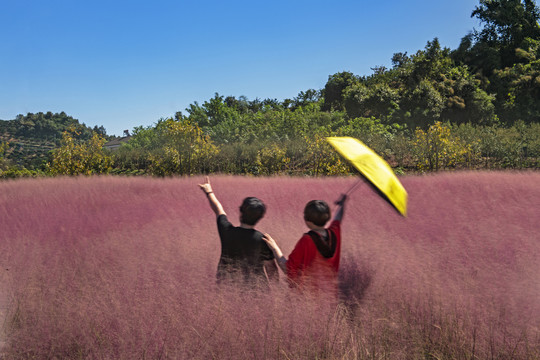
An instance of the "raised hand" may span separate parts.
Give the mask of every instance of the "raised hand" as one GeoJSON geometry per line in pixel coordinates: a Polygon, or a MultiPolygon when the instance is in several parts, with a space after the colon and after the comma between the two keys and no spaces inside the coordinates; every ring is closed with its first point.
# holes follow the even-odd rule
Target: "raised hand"
{"type": "Polygon", "coordinates": [[[347,199],[347,195],[345,194],[341,194],[340,198],[334,203],[337,205],[343,206],[345,202],[347,199]]]}
{"type": "Polygon", "coordinates": [[[206,195],[207,195],[214,192],[213,191],[211,186],[210,181],[208,176],[206,176],[205,181],[207,181],[203,184],[200,184],[198,185],[206,195]]]}

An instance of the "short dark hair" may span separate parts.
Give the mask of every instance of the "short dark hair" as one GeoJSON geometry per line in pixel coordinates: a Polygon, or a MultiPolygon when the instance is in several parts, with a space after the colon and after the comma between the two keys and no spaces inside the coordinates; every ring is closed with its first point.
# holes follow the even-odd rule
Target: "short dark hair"
{"type": "Polygon", "coordinates": [[[308,202],[304,210],[304,220],[309,221],[318,226],[324,226],[331,217],[331,213],[330,209],[328,205],[325,201],[321,200],[313,200],[308,202]]]}
{"type": "Polygon", "coordinates": [[[248,197],[243,200],[242,206],[241,204],[240,209],[240,219],[242,223],[249,225],[255,225],[264,215],[266,211],[266,207],[264,203],[259,199],[255,197],[248,197]]]}

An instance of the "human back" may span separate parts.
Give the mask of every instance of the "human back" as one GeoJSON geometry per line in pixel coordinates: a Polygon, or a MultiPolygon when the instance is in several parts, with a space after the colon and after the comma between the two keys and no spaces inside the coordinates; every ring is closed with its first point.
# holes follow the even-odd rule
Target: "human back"
{"type": "Polygon", "coordinates": [[[268,287],[270,281],[279,279],[273,253],[263,239],[263,234],[255,229],[255,225],[266,214],[266,206],[261,200],[255,197],[248,197],[244,199],[240,207],[240,226],[235,226],[230,222],[224,209],[214,193],[207,176],[206,183],[198,185],[207,196],[211,208],[217,216],[217,224],[221,247],[221,253],[216,275],[218,284],[229,284],[253,286],[257,287],[261,286],[268,287]]]}
{"type": "Polygon", "coordinates": [[[339,220],[335,220],[326,228],[320,229],[316,231],[312,229],[308,232],[304,233],[289,256],[289,258],[286,264],[288,280],[291,287],[296,288],[302,291],[308,291],[312,293],[318,293],[337,294],[338,288],[338,275],[341,253],[341,232],[339,220]]]}
{"type": "Polygon", "coordinates": [[[336,296],[338,291],[338,277],[341,249],[341,222],[344,210],[344,206],[347,196],[343,194],[336,203],[338,207],[335,215],[329,226],[325,227],[331,216],[331,212],[327,202],[320,200],[313,200],[307,203],[304,212],[304,221],[310,231],[303,234],[287,259],[283,254],[276,242],[269,234],[265,234],[263,238],[271,248],[280,267],[287,276],[290,286],[304,292],[314,294],[318,293],[322,295],[336,296]]]}
{"type": "Polygon", "coordinates": [[[274,259],[273,253],[263,239],[263,234],[256,230],[232,225],[228,220],[225,214],[218,216],[218,228],[221,244],[221,256],[218,264],[217,277],[218,283],[226,283],[248,285],[267,285],[269,280],[265,268],[266,263],[274,259]]]}

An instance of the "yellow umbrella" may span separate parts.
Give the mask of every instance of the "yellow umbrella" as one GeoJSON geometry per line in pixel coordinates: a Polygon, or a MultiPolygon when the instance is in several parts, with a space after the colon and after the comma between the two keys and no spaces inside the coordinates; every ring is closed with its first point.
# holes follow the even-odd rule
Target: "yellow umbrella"
{"type": "Polygon", "coordinates": [[[376,188],[383,197],[387,200],[404,216],[406,216],[407,208],[407,193],[406,191],[387,162],[359,140],[351,137],[327,137],[327,141],[344,157],[351,162],[354,167],[376,188]]]}

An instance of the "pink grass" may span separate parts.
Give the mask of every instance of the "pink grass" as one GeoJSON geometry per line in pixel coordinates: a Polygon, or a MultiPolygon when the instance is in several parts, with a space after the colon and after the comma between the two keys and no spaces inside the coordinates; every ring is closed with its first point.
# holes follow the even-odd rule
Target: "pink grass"
{"type": "MultiPolygon", "coordinates": [[[[343,260],[341,272],[344,303],[336,307],[317,299],[298,298],[282,284],[267,295],[216,289],[213,281],[220,251],[215,219],[197,185],[203,178],[150,179],[109,177],[36,179],[0,182],[0,308],[2,331],[0,335],[0,358],[147,359],[249,359],[496,358],[534,359],[540,357],[540,173],[508,173],[470,172],[408,177],[401,179],[409,194],[409,217],[402,218],[367,186],[360,187],[350,198],[343,223],[343,260]]],[[[233,224],[238,222],[238,207],[244,196],[259,196],[268,206],[267,215],[257,227],[274,235],[287,256],[305,228],[301,216],[305,202],[317,198],[333,201],[357,180],[353,178],[258,178],[221,176],[210,179],[233,224]]]]}

